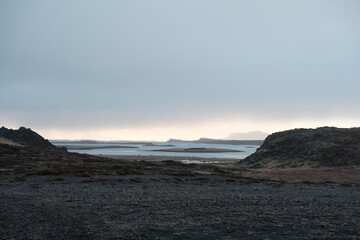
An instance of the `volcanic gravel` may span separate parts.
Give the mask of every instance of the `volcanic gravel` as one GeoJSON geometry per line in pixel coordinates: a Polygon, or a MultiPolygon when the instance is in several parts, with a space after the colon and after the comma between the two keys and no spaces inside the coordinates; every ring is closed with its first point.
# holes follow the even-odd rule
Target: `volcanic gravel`
{"type": "Polygon", "coordinates": [[[360,239],[360,187],[331,184],[289,184],[267,181],[260,181],[214,176],[178,177],[156,174],[104,177],[46,176],[33,176],[12,180],[0,180],[0,239],[177,239],[360,239]]]}

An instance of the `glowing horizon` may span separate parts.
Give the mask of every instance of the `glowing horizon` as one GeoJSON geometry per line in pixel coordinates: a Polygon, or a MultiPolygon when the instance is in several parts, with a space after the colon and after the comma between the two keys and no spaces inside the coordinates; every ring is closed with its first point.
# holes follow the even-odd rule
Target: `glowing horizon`
{"type": "MultiPolygon", "coordinates": [[[[251,121],[229,120],[201,122],[192,125],[186,124],[176,124],[164,126],[146,126],[122,128],[118,127],[96,127],[80,129],[58,128],[42,128],[38,127],[24,126],[37,132],[47,139],[56,140],[93,140],[114,141],[118,140],[139,141],[166,141],[170,139],[195,140],[202,137],[220,139],[224,139],[233,133],[246,133],[254,131],[259,131],[270,134],[275,132],[298,128],[314,128],[327,126],[331,127],[348,128],[360,126],[356,120],[336,118],[338,119],[316,120],[307,119],[288,122],[262,121],[251,121]]],[[[18,129],[21,125],[16,125],[8,124],[8,128],[18,129]]]]}

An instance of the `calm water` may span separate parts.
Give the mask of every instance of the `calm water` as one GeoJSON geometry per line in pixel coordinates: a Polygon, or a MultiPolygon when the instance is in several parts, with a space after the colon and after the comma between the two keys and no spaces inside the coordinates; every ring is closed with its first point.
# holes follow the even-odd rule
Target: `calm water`
{"type": "Polygon", "coordinates": [[[69,146],[93,146],[91,147],[100,146],[122,146],[137,147],[135,148],[106,148],[100,149],[78,150],[68,150],[71,152],[83,153],[95,155],[131,155],[154,156],[172,156],[191,157],[214,158],[227,158],[242,159],[246,157],[255,152],[259,145],[239,145],[217,144],[209,144],[186,142],[155,142],[156,146],[148,146],[145,144],[133,144],[135,143],[127,144],[119,142],[103,143],[61,143],[52,142],[56,145],[69,146]],[[162,152],[154,151],[152,150],[165,149],[169,148],[224,148],[233,150],[244,151],[242,152],[211,153],[207,153],[167,152],[162,152]],[[174,146],[164,146],[169,144],[174,146]]]}

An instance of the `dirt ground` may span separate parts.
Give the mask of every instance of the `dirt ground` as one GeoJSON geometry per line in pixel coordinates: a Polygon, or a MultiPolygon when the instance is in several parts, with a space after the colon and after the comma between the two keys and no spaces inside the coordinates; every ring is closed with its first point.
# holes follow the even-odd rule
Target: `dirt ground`
{"type": "Polygon", "coordinates": [[[35,152],[22,150],[14,152],[19,147],[14,146],[4,150],[0,156],[0,239],[172,239],[360,239],[360,171],[355,168],[330,169],[320,168],[274,169],[245,169],[234,160],[163,157],[118,156],[109,159],[104,156],[100,157],[62,152],[35,152]],[[188,160],[186,165],[178,162],[188,160]]]}
{"type": "Polygon", "coordinates": [[[155,239],[360,239],[360,187],[331,184],[282,183],[271,181],[263,181],[207,175],[203,176],[174,176],[148,173],[139,175],[78,177],[74,176],[30,176],[23,179],[0,181],[0,239],[155,239]]]}

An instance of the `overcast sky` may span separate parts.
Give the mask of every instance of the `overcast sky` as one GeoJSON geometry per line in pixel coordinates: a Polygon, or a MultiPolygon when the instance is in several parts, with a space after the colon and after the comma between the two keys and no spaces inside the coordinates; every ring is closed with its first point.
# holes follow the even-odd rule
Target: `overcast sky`
{"type": "Polygon", "coordinates": [[[326,125],[346,127],[360,126],[360,0],[300,0],[296,1],[282,0],[273,1],[205,0],[142,0],[113,1],[75,0],[38,0],[28,1],[0,0],[0,125],[15,128],[23,125],[38,131],[49,138],[136,139],[152,139],[214,137],[222,138],[234,132],[246,132],[257,130],[271,132],[297,127],[314,127],[326,125]]]}

